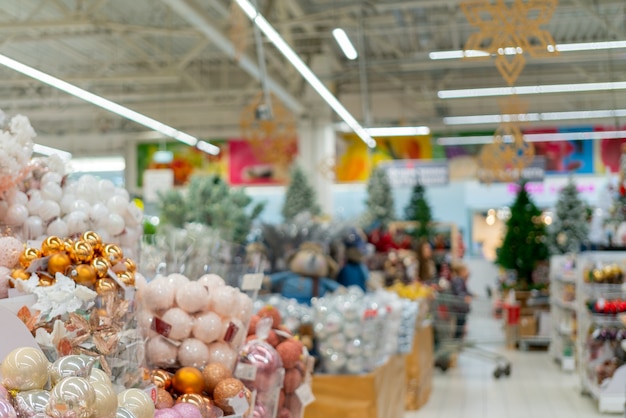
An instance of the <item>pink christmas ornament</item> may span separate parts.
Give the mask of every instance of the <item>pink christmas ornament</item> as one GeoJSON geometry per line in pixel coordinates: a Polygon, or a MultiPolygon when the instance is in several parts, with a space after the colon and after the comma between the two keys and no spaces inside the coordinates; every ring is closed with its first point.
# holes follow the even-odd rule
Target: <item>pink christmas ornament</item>
{"type": "Polygon", "coordinates": [[[5,399],[0,399],[0,417],[5,418],[17,418],[17,414],[15,410],[9,401],[5,399]]]}
{"type": "Polygon", "coordinates": [[[216,314],[212,312],[206,312],[195,317],[195,319],[192,331],[194,337],[208,344],[213,342],[220,338],[222,330],[222,325],[221,318],[216,314]]]}
{"type": "Polygon", "coordinates": [[[168,368],[174,366],[176,363],[178,351],[178,347],[177,347],[158,335],[148,340],[146,347],[146,352],[148,363],[152,366],[157,367],[168,368]]]}
{"type": "Polygon", "coordinates": [[[25,205],[19,204],[14,204],[9,206],[3,222],[9,225],[21,225],[25,222],[29,215],[28,210],[25,205]]]}
{"type": "Polygon", "coordinates": [[[207,309],[209,302],[209,294],[206,288],[201,284],[197,282],[188,282],[177,289],[175,300],[178,306],[185,311],[189,313],[194,313],[205,310],[207,309]]]}
{"type": "Polygon", "coordinates": [[[0,386],[0,400],[9,400],[10,396],[10,395],[8,391],[5,386],[1,385],[0,386]]]}
{"type": "Polygon", "coordinates": [[[265,405],[259,402],[256,402],[254,408],[252,416],[254,418],[271,418],[271,415],[265,405]]]}
{"type": "Polygon", "coordinates": [[[0,267],[0,299],[8,298],[8,290],[10,286],[10,276],[11,270],[5,267],[1,266],[0,267]]]}
{"type": "Polygon", "coordinates": [[[286,394],[291,394],[295,392],[298,387],[302,384],[303,377],[299,370],[294,368],[288,370],[285,372],[284,383],[283,387],[286,394]]]}
{"type": "MultiPolygon", "coordinates": [[[[157,418],[185,418],[186,416],[180,414],[176,409],[172,408],[168,408],[164,409],[159,409],[155,411],[154,417],[157,418]]],[[[201,414],[199,418],[202,418],[201,414]]]]}
{"type": "Polygon", "coordinates": [[[234,313],[238,312],[238,295],[239,291],[229,286],[223,286],[216,289],[210,289],[210,305],[212,310],[223,317],[227,317],[234,316],[234,313]]]}
{"type": "Polygon", "coordinates": [[[209,363],[218,363],[222,364],[231,370],[234,367],[237,356],[236,352],[232,349],[226,343],[222,342],[215,342],[209,345],[209,363]]]}
{"type": "Polygon", "coordinates": [[[185,276],[181,274],[177,273],[173,273],[167,276],[168,281],[174,285],[176,289],[183,286],[184,285],[189,282],[189,279],[185,276]]]}
{"type": "Polygon", "coordinates": [[[187,418],[203,418],[203,416],[199,409],[194,405],[187,403],[177,403],[173,409],[177,411],[182,417],[187,418]]]}
{"type": "Polygon", "coordinates": [[[225,281],[219,276],[215,274],[206,274],[201,276],[198,282],[205,286],[210,292],[216,288],[225,286],[225,281]]]}
{"type": "Polygon", "coordinates": [[[175,293],[176,288],[165,276],[159,276],[147,284],[143,299],[146,307],[150,309],[154,312],[158,312],[172,307],[174,303],[175,293]]]}
{"type": "Polygon", "coordinates": [[[243,347],[240,354],[240,363],[251,365],[257,367],[256,379],[253,381],[244,381],[244,384],[251,390],[255,389],[261,392],[267,392],[280,386],[280,383],[278,370],[283,367],[282,361],[277,351],[272,346],[265,342],[260,340],[252,340],[243,347]]]}
{"type": "Polygon", "coordinates": [[[183,366],[189,366],[201,369],[209,363],[209,350],[206,344],[199,340],[193,338],[185,339],[178,350],[178,357],[179,363],[183,366]]]}
{"type": "Polygon", "coordinates": [[[17,264],[21,253],[23,248],[23,244],[17,239],[13,237],[9,236],[0,237],[0,266],[8,268],[14,268],[17,264]]]}
{"type": "Polygon", "coordinates": [[[180,308],[171,308],[162,316],[162,320],[171,326],[171,328],[168,337],[172,339],[181,341],[190,336],[193,325],[193,318],[180,308]]]}

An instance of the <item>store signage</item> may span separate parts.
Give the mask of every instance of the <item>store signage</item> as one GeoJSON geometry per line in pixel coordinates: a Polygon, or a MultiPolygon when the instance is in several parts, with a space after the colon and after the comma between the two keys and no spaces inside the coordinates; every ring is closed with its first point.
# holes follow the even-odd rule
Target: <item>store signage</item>
{"type": "Polygon", "coordinates": [[[379,164],[386,172],[392,187],[411,187],[420,184],[424,186],[440,186],[449,184],[449,165],[447,161],[396,160],[379,164]]]}
{"type": "Polygon", "coordinates": [[[541,182],[545,179],[546,165],[546,159],[542,156],[536,156],[531,164],[521,169],[511,168],[513,169],[490,169],[480,168],[478,171],[478,179],[483,183],[503,183],[516,182],[520,180],[525,180],[529,182],[541,182]]]}

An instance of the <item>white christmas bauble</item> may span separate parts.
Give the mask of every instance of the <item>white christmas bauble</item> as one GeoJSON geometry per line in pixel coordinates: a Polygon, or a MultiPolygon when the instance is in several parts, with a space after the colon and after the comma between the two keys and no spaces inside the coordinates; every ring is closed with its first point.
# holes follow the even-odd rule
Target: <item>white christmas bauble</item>
{"type": "Polygon", "coordinates": [[[143,218],[143,213],[139,207],[132,201],[127,207],[127,209],[123,216],[127,226],[135,226],[140,224],[143,218]]]}
{"type": "Polygon", "coordinates": [[[107,203],[107,207],[111,213],[113,213],[121,215],[125,213],[129,205],[129,201],[122,196],[118,195],[114,195],[108,199],[107,203]]]}
{"type": "Polygon", "coordinates": [[[177,289],[185,285],[189,282],[189,280],[185,275],[178,273],[172,273],[167,276],[167,280],[174,285],[176,290],[177,289]]]}
{"type": "Polygon", "coordinates": [[[49,236],[65,237],[69,235],[68,232],[68,227],[65,221],[61,219],[56,219],[49,224],[46,233],[49,236]]]}
{"type": "Polygon", "coordinates": [[[9,207],[8,201],[0,200],[0,219],[4,219],[6,217],[9,207]]]}
{"type": "Polygon", "coordinates": [[[42,219],[38,216],[30,216],[23,225],[23,232],[25,239],[32,240],[37,238],[44,234],[45,228],[42,219]]]}
{"type": "Polygon", "coordinates": [[[90,209],[91,209],[91,205],[86,201],[82,199],[78,199],[73,202],[72,208],[71,212],[77,211],[84,212],[88,214],[90,209]]]}
{"type": "Polygon", "coordinates": [[[37,214],[40,207],[43,201],[41,194],[39,190],[30,190],[28,193],[28,201],[26,204],[30,214],[37,214]]]}
{"type": "Polygon", "coordinates": [[[115,188],[114,183],[109,180],[105,179],[101,179],[98,184],[98,188],[99,194],[105,198],[114,194],[115,188]]]}
{"type": "Polygon", "coordinates": [[[346,337],[352,339],[356,338],[360,335],[361,331],[361,327],[360,323],[356,322],[346,322],[344,325],[344,333],[346,337]]]}
{"type": "Polygon", "coordinates": [[[53,172],[48,172],[42,177],[41,182],[41,184],[44,185],[49,183],[53,183],[59,185],[62,181],[62,177],[59,173],[53,172]]]}
{"type": "Polygon", "coordinates": [[[318,338],[323,339],[327,337],[328,333],[324,325],[324,323],[320,322],[316,322],[314,325],[314,333],[318,338]]]}
{"type": "Polygon", "coordinates": [[[205,286],[210,291],[217,289],[218,287],[222,287],[226,285],[224,279],[219,276],[215,274],[206,274],[201,276],[198,282],[205,286]]]}
{"type": "Polygon", "coordinates": [[[44,200],[39,208],[38,214],[44,222],[48,222],[53,219],[59,217],[61,214],[61,210],[59,205],[56,201],[52,200],[44,200]]]}
{"type": "Polygon", "coordinates": [[[61,197],[60,205],[62,212],[65,214],[71,213],[73,209],[74,203],[77,199],[75,195],[71,193],[67,193],[67,191],[65,191],[65,192],[62,198],[61,197]]]}
{"type": "Polygon", "coordinates": [[[91,203],[98,201],[98,181],[93,176],[89,175],[84,175],[78,180],[76,188],[76,195],[85,200],[91,203]]]}
{"type": "Polygon", "coordinates": [[[345,351],[347,355],[352,357],[361,355],[362,350],[361,345],[362,345],[361,340],[357,339],[355,339],[348,342],[345,348],[345,351]]]}
{"type": "Polygon", "coordinates": [[[105,228],[108,233],[112,236],[116,236],[120,234],[124,231],[125,225],[124,219],[120,215],[116,213],[110,213],[107,219],[105,228]]]}
{"type": "Polygon", "coordinates": [[[16,191],[14,192],[9,194],[9,198],[8,200],[10,204],[16,204],[27,205],[28,201],[28,196],[24,193],[20,191],[16,191]]]}
{"type": "Polygon", "coordinates": [[[358,374],[363,372],[365,364],[363,358],[359,357],[352,357],[347,360],[346,365],[346,370],[351,374],[358,374]]]}
{"type": "Polygon", "coordinates": [[[41,193],[42,199],[47,200],[51,200],[56,202],[60,201],[63,195],[63,190],[59,184],[50,182],[51,183],[42,184],[41,189],[41,193]]]}
{"type": "Polygon", "coordinates": [[[346,364],[347,359],[344,353],[335,352],[330,355],[324,358],[324,366],[327,372],[333,374],[337,374],[343,369],[346,364]]]}
{"type": "Polygon", "coordinates": [[[9,206],[6,214],[4,218],[4,223],[11,225],[23,225],[27,218],[28,218],[29,214],[28,210],[25,205],[19,204],[15,204],[10,206],[9,206]]]}
{"type": "Polygon", "coordinates": [[[329,337],[327,341],[330,348],[331,348],[336,351],[341,352],[345,351],[346,346],[347,342],[346,337],[342,334],[337,333],[339,334],[334,334],[329,337]]]}
{"type": "Polygon", "coordinates": [[[329,312],[324,321],[323,321],[325,326],[328,333],[331,334],[339,332],[342,328],[342,317],[338,313],[334,312],[329,312]]]}
{"type": "Polygon", "coordinates": [[[104,203],[98,202],[90,207],[89,213],[89,217],[92,222],[98,223],[100,220],[108,218],[109,212],[107,207],[104,203]]]}
{"type": "Polygon", "coordinates": [[[122,196],[126,202],[129,202],[130,200],[130,196],[127,190],[123,188],[117,187],[116,187],[114,191],[114,195],[122,196]]]}
{"type": "Polygon", "coordinates": [[[71,212],[65,216],[64,220],[67,226],[69,235],[80,234],[88,230],[89,225],[88,222],[88,216],[83,212],[71,212]]]}

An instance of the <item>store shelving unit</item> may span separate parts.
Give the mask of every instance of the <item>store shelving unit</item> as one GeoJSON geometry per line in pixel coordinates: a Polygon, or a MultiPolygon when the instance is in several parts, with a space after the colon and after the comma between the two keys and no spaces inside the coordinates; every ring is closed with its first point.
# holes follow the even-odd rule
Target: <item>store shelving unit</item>
{"type": "Polygon", "coordinates": [[[553,256],[550,261],[550,298],[552,318],[552,326],[550,352],[555,361],[561,365],[563,371],[574,371],[576,362],[575,358],[576,338],[577,334],[576,317],[577,306],[575,297],[576,293],[577,273],[575,266],[575,256],[571,255],[553,256]]]}
{"type": "Polygon", "coordinates": [[[620,365],[610,377],[599,381],[597,370],[605,359],[602,355],[597,353],[602,350],[593,350],[590,343],[590,331],[595,328],[610,329],[623,329],[625,325],[614,315],[603,315],[593,314],[588,307],[588,301],[603,298],[608,300],[626,297],[626,288],[621,284],[587,283],[584,277],[589,268],[595,265],[617,264],[621,266],[622,271],[626,271],[626,252],[591,252],[580,255],[577,260],[576,279],[576,315],[578,324],[576,344],[578,360],[578,367],[583,391],[597,401],[599,411],[603,413],[623,413],[626,400],[626,365],[620,365]]]}

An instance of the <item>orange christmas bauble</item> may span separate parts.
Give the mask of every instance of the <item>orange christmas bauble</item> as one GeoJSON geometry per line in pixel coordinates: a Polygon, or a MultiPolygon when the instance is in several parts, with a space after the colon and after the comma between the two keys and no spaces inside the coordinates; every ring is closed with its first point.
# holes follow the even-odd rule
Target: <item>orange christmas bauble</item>
{"type": "Polygon", "coordinates": [[[16,269],[12,270],[11,275],[12,279],[26,280],[30,279],[31,274],[27,272],[23,269],[16,269]]]}
{"type": "Polygon", "coordinates": [[[82,234],[82,240],[90,244],[92,247],[95,253],[100,253],[102,250],[103,245],[101,237],[96,232],[92,231],[88,231],[82,234]]]}
{"type": "Polygon", "coordinates": [[[107,276],[108,275],[108,271],[111,267],[110,263],[106,258],[102,257],[95,257],[91,263],[91,265],[95,270],[98,277],[99,278],[103,278],[107,276]]]}
{"type": "Polygon", "coordinates": [[[111,265],[115,265],[123,260],[123,253],[120,247],[114,244],[106,244],[103,248],[102,252],[102,256],[106,258],[111,264],[111,265]]]}
{"type": "Polygon", "coordinates": [[[172,380],[173,389],[180,394],[202,394],[204,387],[204,382],[201,371],[193,367],[183,367],[176,372],[172,380]]]}
{"type": "Polygon", "coordinates": [[[77,284],[92,288],[95,286],[97,278],[96,270],[92,266],[88,264],[80,264],[75,266],[70,273],[70,278],[74,280],[77,284]]]}
{"type": "Polygon", "coordinates": [[[41,251],[35,248],[29,247],[31,248],[25,248],[21,254],[19,258],[20,265],[25,269],[29,267],[32,261],[41,257],[41,251]]]}
{"type": "Polygon", "coordinates": [[[160,369],[152,371],[150,377],[152,382],[157,388],[161,388],[167,391],[171,390],[172,384],[172,379],[173,375],[167,371],[160,369]]]}
{"type": "Polygon", "coordinates": [[[48,236],[43,242],[41,248],[41,252],[43,256],[49,256],[61,252],[65,250],[65,245],[64,241],[60,238],[55,236],[48,236]]]}
{"type": "Polygon", "coordinates": [[[119,286],[113,279],[104,277],[106,278],[98,279],[95,286],[95,290],[98,295],[102,296],[109,293],[119,291],[119,286]]]}
{"type": "Polygon", "coordinates": [[[90,263],[94,256],[94,251],[91,245],[85,241],[80,240],[75,242],[72,246],[72,251],[71,249],[70,255],[72,259],[75,263],[90,263]]]}
{"type": "Polygon", "coordinates": [[[48,271],[53,277],[57,273],[65,274],[68,268],[71,264],[71,260],[69,256],[64,252],[60,252],[58,253],[52,254],[48,260],[48,271]]]}

